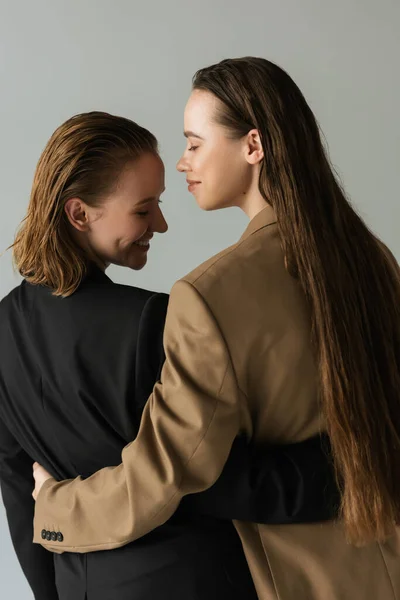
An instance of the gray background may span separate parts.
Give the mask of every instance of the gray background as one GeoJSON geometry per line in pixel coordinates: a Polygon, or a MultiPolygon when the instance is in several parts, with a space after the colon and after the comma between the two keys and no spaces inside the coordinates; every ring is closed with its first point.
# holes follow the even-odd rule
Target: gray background
{"type": "MultiPolygon", "coordinates": [[[[35,165],[44,146],[54,129],[74,113],[96,109],[127,116],[152,130],[158,137],[167,169],[167,186],[163,206],[170,228],[168,233],[155,239],[145,271],[136,273],[112,267],[109,272],[115,280],[167,292],[175,280],[220,249],[237,241],[247,221],[238,210],[202,213],[186,190],[183,176],[175,172],[175,165],[184,146],[182,116],[194,70],[230,56],[259,55],[273,60],[288,70],[306,95],[327,137],[331,158],[356,208],[399,258],[400,252],[398,187],[400,132],[399,122],[400,0],[256,0],[248,2],[237,0],[152,0],[136,2],[132,0],[0,0],[0,253],[12,243],[14,233],[26,210],[35,165]]],[[[0,600],[32,598],[10,544],[4,512],[0,504],[0,600]]],[[[12,268],[10,251],[0,257],[0,298],[20,281],[12,268]]]]}

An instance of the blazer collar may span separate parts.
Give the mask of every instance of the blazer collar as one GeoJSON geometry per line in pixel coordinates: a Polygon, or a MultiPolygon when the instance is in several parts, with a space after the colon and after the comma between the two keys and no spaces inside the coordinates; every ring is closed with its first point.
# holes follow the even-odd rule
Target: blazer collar
{"type": "Polygon", "coordinates": [[[113,283],[111,279],[107,276],[105,272],[100,269],[94,262],[90,262],[88,266],[86,275],[85,279],[102,283],[106,283],[111,284],[113,283]]]}
{"type": "Polygon", "coordinates": [[[242,241],[246,239],[254,233],[267,226],[277,223],[276,215],[273,209],[270,205],[268,205],[263,209],[251,220],[239,241],[242,241]]]}

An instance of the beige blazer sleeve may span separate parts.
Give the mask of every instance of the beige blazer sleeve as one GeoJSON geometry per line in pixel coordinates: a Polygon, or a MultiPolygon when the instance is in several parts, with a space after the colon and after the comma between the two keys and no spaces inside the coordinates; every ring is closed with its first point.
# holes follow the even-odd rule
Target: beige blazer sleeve
{"type": "Polygon", "coordinates": [[[172,288],[164,335],[166,359],[160,382],[156,384],[144,412],[137,439],[123,449],[121,465],[102,469],[86,480],[79,479],[57,482],[52,479],[45,483],[37,499],[34,523],[34,541],[57,553],[66,551],[87,552],[117,548],[137,539],[166,521],[174,512],[185,494],[201,491],[211,486],[218,478],[226,461],[233,441],[240,429],[245,403],[238,388],[227,347],[216,322],[204,300],[193,286],[185,281],[180,281],[172,288]],[[57,541],[42,539],[42,531],[60,533],[57,541]]]}

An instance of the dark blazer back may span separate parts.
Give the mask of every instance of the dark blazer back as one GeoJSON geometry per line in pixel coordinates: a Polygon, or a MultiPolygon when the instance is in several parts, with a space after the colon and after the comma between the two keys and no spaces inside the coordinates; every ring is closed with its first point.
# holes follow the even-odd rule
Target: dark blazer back
{"type": "Polygon", "coordinates": [[[30,456],[45,466],[56,479],[74,478],[79,475],[87,477],[101,467],[119,464],[122,448],[136,436],[142,409],[156,380],[163,360],[162,333],[169,296],[132,287],[115,284],[100,270],[93,269],[75,294],[67,298],[54,297],[47,288],[23,283],[1,303],[0,324],[0,349],[2,358],[0,368],[1,416],[17,439],[24,440],[24,447],[30,456]]]}

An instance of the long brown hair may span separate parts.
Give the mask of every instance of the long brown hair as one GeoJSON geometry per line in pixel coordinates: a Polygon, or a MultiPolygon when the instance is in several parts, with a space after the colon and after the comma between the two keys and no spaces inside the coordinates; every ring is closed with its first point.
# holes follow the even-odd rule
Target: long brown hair
{"type": "Polygon", "coordinates": [[[301,91],[285,71],[267,60],[249,57],[228,60],[198,71],[193,80],[194,88],[212,92],[221,102],[215,120],[225,127],[229,136],[240,138],[254,128],[260,132],[264,153],[259,182],[260,192],[276,213],[288,270],[297,278],[309,302],[312,315],[312,334],[319,368],[321,401],[331,442],[337,477],[342,493],[341,513],[349,540],[358,545],[381,539],[392,533],[400,515],[400,281],[398,265],[387,249],[371,232],[350,205],[333,172],[323,147],[317,122],[301,91]]]}
{"type": "Polygon", "coordinates": [[[43,151],[36,169],[27,214],[15,238],[13,246],[14,262],[21,275],[31,283],[47,286],[53,290],[54,295],[69,296],[77,289],[87,269],[88,259],[74,239],[64,210],[65,204],[69,198],[78,197],[91,206],[100,205],[115,186],[122,171],[128,162],[134,161],[146,152],[157,153],[157,140],[150,132],[128,119],[101,112],[90,112],[77,115],[69,119],[54,132],[43,151]]]}

